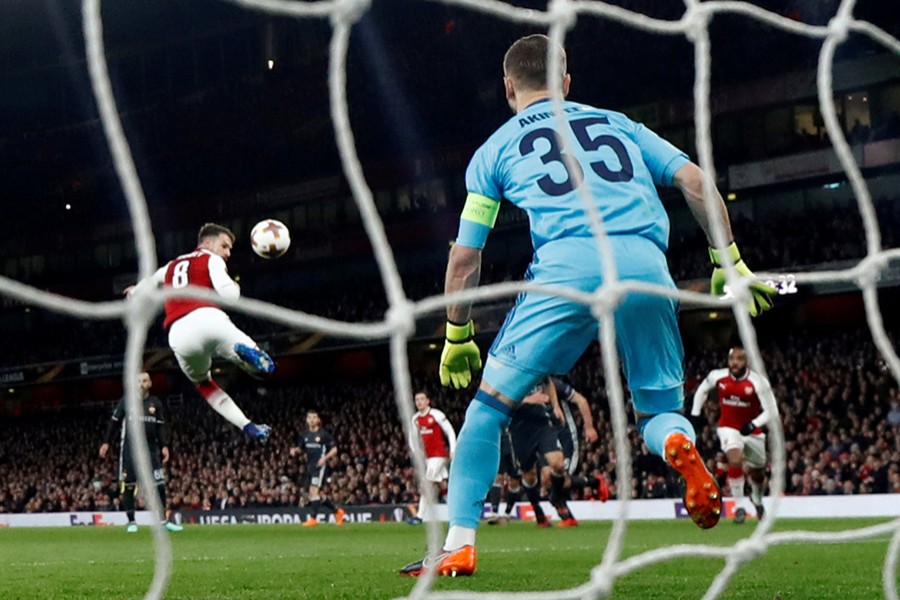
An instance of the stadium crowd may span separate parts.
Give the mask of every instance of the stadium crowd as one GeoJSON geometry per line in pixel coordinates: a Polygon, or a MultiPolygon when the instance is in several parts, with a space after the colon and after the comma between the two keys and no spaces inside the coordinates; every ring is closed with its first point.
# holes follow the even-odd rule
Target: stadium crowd
{"type": "MultiPolygon", "coordinates": [[[[389,381],[377,381],[243,388],[234,395],[252,418],[273,424],[274,432],[268,445],[254,444],[219,419],[198,397],[169,402],[167,418],[172,434],[172,459],[167,466],[169,496],[173,509],[304,505],[305,460],[288,455],[303,427],[305,411],[314,408],[322,415],[324,429],[334,435],[340,451],[331,462],[331,477],[324,490],[337,504],[408,503],[417,501],[415,481],[389,381]]],[[[900,493],[900,395],[896,384],[864,332],[818,333],[808,331],[762,344],[762,350],[784,424],[787,454],[786,493],[799,495],[900,493]]],[[[99,460],[97,452],[111,407],[95,406],[40,413],[7,420],[0,432],[0,512],[32,512],[119,509],[115,459],[99,460]]],[[[600,472],[607,478],[613,497],[617,497],[616,461],[597,348],[593,348],[569,375],[573,385],[591,401],[600,438],[583,451],[578,472],[589,479],[600,472]]],[[[679,497],[678,483],[661,460],[649,454],[632,425],[628,429],[634,472],[631,491],[634,498],[679,497]]],[[[706,407],[708,425],[700,433],[699,445],[713,470],[724,482],[726,463],[715,435],[714,402],[706,407]]],[[[434,406],[443,409],[458,430],[469,395],[433,387],[433,378],[428,380],[434,406]]],[[[708,371],[723,365],[723,351],[692,355],[688,362],[687,395],[708,371]]],[[[594,488],[572,490],[575,498],[595,499],[594,488]]],[[[419,374],[416,385],[427,381],[419,374]]]]}

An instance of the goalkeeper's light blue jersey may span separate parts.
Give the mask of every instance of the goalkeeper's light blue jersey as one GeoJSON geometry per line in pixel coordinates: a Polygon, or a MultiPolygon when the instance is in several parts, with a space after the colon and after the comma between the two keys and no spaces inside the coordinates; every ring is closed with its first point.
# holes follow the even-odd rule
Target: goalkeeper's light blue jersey
{"type": "MultiPolygon", "coordinates": [[[[482,248],[495,219],[498,202],[504,197],[527,212],[533,243],[538,260],[554,246],[563,256],[568,253],[554,241],[592,236],[588,216],[573,177],[567,171],[554,130],[553,106],[547,99],[531,105],[504,124],[477,150],[467,169],[466,182],[469,197],[462,217],[458,244],[482,248]]],[[[669,221],[654,185],[671,185],[674,173],[688,161],[687,155],[642,125],[619,113],[573,102],[563,102],[563,108],[575,157],[583,173],[583,181],[609,235],[639,235],[651,239],[663,252],[668,247],[669,221]]]]}

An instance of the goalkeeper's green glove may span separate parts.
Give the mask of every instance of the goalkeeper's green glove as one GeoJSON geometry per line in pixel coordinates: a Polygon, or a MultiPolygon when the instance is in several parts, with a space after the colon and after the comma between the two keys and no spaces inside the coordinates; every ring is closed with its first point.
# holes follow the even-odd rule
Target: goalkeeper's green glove
{"type": "Polygon", "coordinates": [[[446,325],[446,337],[440,364],[440,380],[442,385],[460,389],[467,387],[472,379],[472,369],[480,370],[482,366],[479,348],[473,340],[474,332],[474,324],[471,320],[462,326],[448,321],[446,325]]]}
{"type": "MultiPolygon", "coordinates": [[[[751,298],[748,308],[750,315],[754,317],[771,308],[772,304],[771,296],[777,293],[777,290],[758,279],[742,260],[736,244],[733,242],[724,250],[731,256],[738,274],[743,277],[748,277],[752,279],[749,285],[749,290],[751,298]]],[[[726,275],[725,270],[722,266],[722,255],[718,249],[710,247],[709,252],[710,258],[714,267],[710,287],[710,293],[717,296],[723,295],[726,282],[726,275]]]]}

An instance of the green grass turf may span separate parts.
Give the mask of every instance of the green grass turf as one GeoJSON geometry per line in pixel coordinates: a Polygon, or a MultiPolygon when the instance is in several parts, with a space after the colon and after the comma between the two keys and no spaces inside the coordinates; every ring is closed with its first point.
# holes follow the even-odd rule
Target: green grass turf
{"type": "MultiPolygon", "coordinates": [[[[192,526],[173,536],[174,570],[166,599],[374,599],[404,596],[415,582],[396,575],[396,568],[423,555],[425,528],[389,523],[304,528],[294,525],[192,526]]],[[[0,600],[25,599],[140,598],[149,586],[152,572],[152,542],[149,527],[129,536],[120,528],[81,527],[60,529],[0,529],[0,600]]],[[[579,528],[539,530],[530,523],[518,523],[502,528],[482,527],[479,534],[479,569],[473,578],[440,579],[435,589],[485,591],[549,590],[581,585],[588,577],[590,569],[599,562],[611,525],[607,522],[583,522],[579,528]]],[[[883,597],[881,571],[889,540],[885,535],[877,539],[837,545],[792,544],[775,547],[739,571],[722,598],[735,599],[862,599],[883,597]]],[[[692,558],[664,562],[619,579],[613,598],[650,599],[699,598],[724,564],[722,560],[692,558]]],[[[686,521],[640,521],[631,523],[625,541],[625,555],[634,555],[660,546],[681,543],[729,545],[750,534],[755,522],[740,526],[724,521],[714,530],[702,531],[686,521]]],[[[838,530],[866,526],[883,521],[870,519],[792,520],[778,523],[776,529],[838,530]]]]}

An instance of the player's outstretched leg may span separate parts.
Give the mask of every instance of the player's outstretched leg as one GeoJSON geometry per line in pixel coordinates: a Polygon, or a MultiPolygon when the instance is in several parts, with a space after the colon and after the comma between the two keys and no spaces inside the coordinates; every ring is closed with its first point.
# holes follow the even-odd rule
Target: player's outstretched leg
{"type": "Polygon", "coordinates": [[[241,361],[237,364],[251,375],[255,376],[271,374],[275,369],[275,362],[267,353],[258,347],[250,346],[246,344],[239,343],[234,345],[234,352],[241,361]]]}
{"type": "Polygon", "coordinates": [[[271,427],[265,424],[247,423],[242,429],[245,434],[263,443],[267,441],[271,434],[271,427]]]}
{"type": "Polygon", "coordinates": [[[249,436],[262,442],[266,442],[271,434],[271,429],[268,425],[252,423],[230,396],[211,379],[195,383],[195,387],[201,395],[218,414],[237,427],[249,436]]]}
{"type": "Polygon", "coordinates": [[[264,443],[267,441],[271,434],[271,427],[265,424],[248,423],[247,425],[242,428],[243,432],[252,438],[264,443]]]}
{"type": "Polygon", "coordinates": [[[643,437],[651,451],[664,457],[669,464],[684,478],[685,484],[684,504],[688,514],[697,526],[705,529],[713,527],[718,523],[722,510],[722,499],[718,484],[708,470],[694,443],[694,433],[689,421],[679,413],[666,412],[641,419],[639,425],[643,437]]]}

